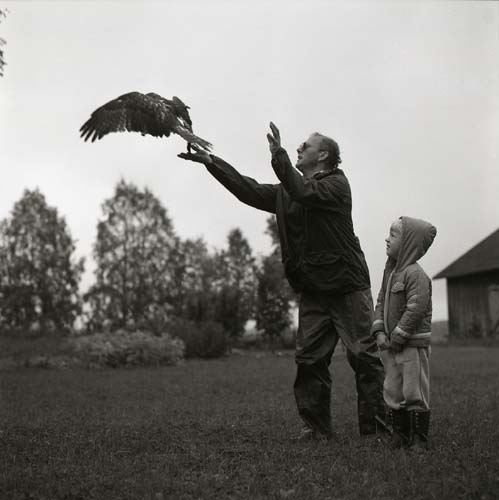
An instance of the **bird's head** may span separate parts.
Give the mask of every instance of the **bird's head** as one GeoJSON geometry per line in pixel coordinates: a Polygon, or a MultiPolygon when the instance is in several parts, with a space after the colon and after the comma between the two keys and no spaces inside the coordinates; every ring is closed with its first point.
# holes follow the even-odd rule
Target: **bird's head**
{"type": "Polygon", "coordinates": [[[176,115],[180,118],[192,129],[192,122],[188,110],[191,108],[185,104],[179,97],[173,96],[172,101],[174,110],[176,115]]]}

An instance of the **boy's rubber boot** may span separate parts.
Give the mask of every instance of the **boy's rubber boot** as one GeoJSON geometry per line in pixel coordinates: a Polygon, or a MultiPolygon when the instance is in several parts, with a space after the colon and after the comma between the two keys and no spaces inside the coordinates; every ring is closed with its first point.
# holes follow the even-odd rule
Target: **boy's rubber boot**
{"type": "Polygon", "coordinates": [[[429,434],[430,416],[430,411],[410,410],[412,411],[408,411],[409,421],[409,446],[412,447],[423,450],[429,450],[430,448],[429,434]]]}
{"type": "Polygon", "coordinates": [[[399,449],[409,444],[410,429],[409,425],[408,412],[404,409],[397,409],[399,410],[390,409],[389,412],[390,422],[392,429],[392,436],[390,444],[390,447],[394,449],[399,449]]]}

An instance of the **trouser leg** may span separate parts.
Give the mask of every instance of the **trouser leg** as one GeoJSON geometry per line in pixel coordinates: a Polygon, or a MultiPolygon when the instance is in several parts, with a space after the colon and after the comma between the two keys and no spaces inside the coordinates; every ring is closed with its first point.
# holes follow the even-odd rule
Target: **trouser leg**
{"type": "Polygon", "coordinates": [[[403,385],[403,371],[401,366],[397,363],[395,355],[392,351],[382,351],[380,356],[385,369],[385,377],[383,385],[383,395],[386,406],[391,410],[398,410],[403,407],[402,403],[404,402],[403,385]]]}
{"type": "Polygon", "coordinates": [[[381,351],[380,355],[385,371],[385,377],[383,387],[383,395],[385,403],[388,409],[389,418],[388,419],[393,431],[391,443],[391,448],[400,448],[408,444],[409,440],[409,432],[410,432],[408,415],[402,405],[404,400],[403,391],[403,375],[402,367],[396,363],[395,354],[391,351],[381,351]]]}
{"type": "Polygon", "coordinates": [[[331,377],[329,372],[327,360],[321,360],[311,365],[298,363],[294,389],[295,397],[299,414],[307,426],[321,434],[328,435],[332,434],[330,409],[331,397],[331,377]]]}
{"type": "Polygon", "coordinates": [[[430,386],[429,363],[430,348],[425,348],[407,347],[398,355],[402,366],[403,374],[403,390],[404,400],[402,404],[408,414],[409,420],[409,446],[416,445],[425,449],[429,448],[430,403],[430,386]]]}
{"type": "Polygon", "coordinates": [[[387,405],[390,409],[391,417],[394,433],[394,442],[399,445],[406,444],[410,446],[418,442],[423,443],[423,447],[428,447],[429,439],[429,423],[430,419],[429,400],[429,348],[405,347],[402,352],[394,354],[391,350],[383,352],[381,357],[385,368],[386,375],[384,385],[384,398],[387,405]]]}
{"type": "Polygon", "coordinates": [[[383,399],[383,386],[384,372],[382,363],[375,354],[377,350],[375,341],[370,337],[370,330],[373,318],[373,305],[370,289],[350,293],[333,299],[329,301],[329,311],[335,328],[347,349],[347,358],[355,374],[358,405],[358,414],[359,430],[361,434],[375,433],[379,426],[374,416],[385,418],[385,407],[383,399]]]}
{"type": "Polygon", "coordinates": [[[363,352],[356,354],[347,349],[347,358],[355,374],[357,397],[358,421],[360,434],[371,434],[377,432],[379,425],[375,417],[378,416],[384,420],[386,411],[383,399],[383,390],[384,370],[379,358],[368,352],[363,352]]]}
{"type": "Polygon", "coordinates": [[[429,360],[429,348],[406,347],[401,353],[396,354],[395,358],[402,368],[403,386],[402,390],[404,399],[402,406],[408,410],[425,411],[430,410],[430,383],[429,360]]]}
{"type": "Polygon", "coordinates": [[[325,435],[331,435],[331,416],[330,412],[332,379],[329,370],[329,366],[333,352],[338,340],[338,336],[331,324],[330,319],[320,303],[315,297],[308,295],[302,295],[299,306],[299,322],[296,346],[296,360],[297,368],[294,391],[298,412],[304,423],[315,431],[325,435]]]}

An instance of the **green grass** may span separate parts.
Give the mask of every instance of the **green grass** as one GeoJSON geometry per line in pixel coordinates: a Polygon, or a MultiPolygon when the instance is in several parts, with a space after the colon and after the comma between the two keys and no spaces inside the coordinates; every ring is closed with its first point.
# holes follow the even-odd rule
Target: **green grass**
{"type": "Polygon", "coordinates": [[[90,371],[26,369],[0,372],[0,498],[5,499],[217,499],[221,498],[386,499],[499,499],[499,349],[436,347],[432,356],[433,451],[425,454],[388,450],[383,443],[357,436],[353,376],[343,355],[333,359],[334,395],[334,420],[339,441],[319,444],[296,444],[289,440],[299,429],[292,391],[294,363],[292,356],[235,356],[222,360],[190,362],[171,368],[90,371]]]}

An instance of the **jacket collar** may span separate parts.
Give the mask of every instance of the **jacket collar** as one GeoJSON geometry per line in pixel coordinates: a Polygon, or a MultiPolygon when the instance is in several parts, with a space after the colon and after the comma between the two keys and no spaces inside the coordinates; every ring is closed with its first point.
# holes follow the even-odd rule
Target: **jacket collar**
{"type": "Polygon", "coordinates": [[[341,174],[343,173],[339,168],[336,168],[332,169],[322,170],[320,171],[315,173],[311,178],[318,180],[333,174],[341,174]]]}

